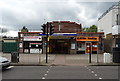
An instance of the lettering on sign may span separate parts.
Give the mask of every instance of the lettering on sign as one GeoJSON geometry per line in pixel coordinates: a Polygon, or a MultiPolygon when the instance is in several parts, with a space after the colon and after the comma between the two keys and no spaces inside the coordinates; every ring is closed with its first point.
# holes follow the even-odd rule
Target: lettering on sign
{"type": "Polygon", "coordinates": [[[24,36],[24,41],[42,41],[42,37],[40,36],[24,36]]]}
{"type": "Polygon", "coordinates": [[[99,37],[81,37],[77,36],[76,39],[76,41],[99,41],[99,37]]]}

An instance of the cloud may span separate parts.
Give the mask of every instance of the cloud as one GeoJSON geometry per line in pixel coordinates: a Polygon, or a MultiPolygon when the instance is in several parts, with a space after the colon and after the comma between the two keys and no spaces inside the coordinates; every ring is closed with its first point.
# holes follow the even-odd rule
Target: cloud
{"type": "Polygon", "coordinates": [[[98,17],[107,9],[115,3],[113,2],[109,3],[109,2],[104,3],[102,2],[87,2],[79,0],[1,0],[0,3],[0,13],[1,11],[0,16],[1,20],[0,21],[1,25],[2,25],[12,31],[16,31],[20,30],[23,26],[25,26],[29,29],[34,29],[39,30],[41,25],[42,24],[47,22],[48,21],[65,20],[73,21],[76,22],[80,23],[85,27],[89,27],[91,25],[96,24],[98,17]]]}

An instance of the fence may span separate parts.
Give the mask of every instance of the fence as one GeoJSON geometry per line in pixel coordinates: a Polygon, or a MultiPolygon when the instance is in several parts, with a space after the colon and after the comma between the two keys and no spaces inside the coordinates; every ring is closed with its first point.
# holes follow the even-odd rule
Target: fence
{"type": "MultiPolygon", "coordinates": [[[[49,65],[53,64],[56,58],[56,56],[60,56],[59,55],[64,57],[63,60],[65,60],[65,64],[71,64],[69,65],[74,64],[75,66],[75,64],[79,65],[77,64],[82,65],[89,64],[89,55],[87,54],[48,54],[48,63],[46,63],[46,54],[19,54],[19,62],[13,63],[13,62],[10,64],[21,65],[49,65]]],[[[91,57],[92,63],[97,63],[97,54],[92,54],[92,59],[91,57]]],[[[4,53],[1,55],[7,58],[7,59],[11,60],[11,54],[9,53],[4,53]]],[[[103,54],[99,54],[98,57],[99,55],[99,62],[103,62],[103,54]]],[[[59,62],[63,61],[61,60],[63,59],[59,60],[59,62]]]]}
{"type": "MultiPolygon", "coordinates": [[[[46,64],[46,55],[44,54],[21,54],[23,53],[19,54],[19,62],[15,62],[17,63],[13,62],[10,64],[14,64],[27,65],[25,64],[30,65],[42,65],[46,64]]],[[[48,55],[48,62],[49,64],[52,63],[55,57],[55,55],[48,55]]],[[[11,57],[11,53],[3,53],[2,56],[5,57],[11,61],[12,61],[11,57]]]]}

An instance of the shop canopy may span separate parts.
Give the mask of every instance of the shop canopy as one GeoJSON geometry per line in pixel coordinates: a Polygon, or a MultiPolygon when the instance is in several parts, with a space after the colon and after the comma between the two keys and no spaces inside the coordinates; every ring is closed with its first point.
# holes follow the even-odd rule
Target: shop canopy
{"type": "MultiPolygon", "coordinates": [[[[52,36],[77,36],[77,34],[75,33],[54,33],[56,34],[52,34],[52,36]]],[[[44,36],[46,34],[40,34],[38,35],[44,36]]]]}

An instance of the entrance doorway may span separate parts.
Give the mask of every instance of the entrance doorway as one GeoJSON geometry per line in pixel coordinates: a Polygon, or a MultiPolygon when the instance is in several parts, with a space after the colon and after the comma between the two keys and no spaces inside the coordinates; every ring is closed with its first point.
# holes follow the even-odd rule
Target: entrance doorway
{"type": "Polygon", "coordinates": [[[63,40],[65,39],[59,40],[61,39],[57,40],[53,39],[51,40],[50,41],[50,53],[57,54],[68,54],[70,51],[70,45],[69,40],[63,40]]]}

